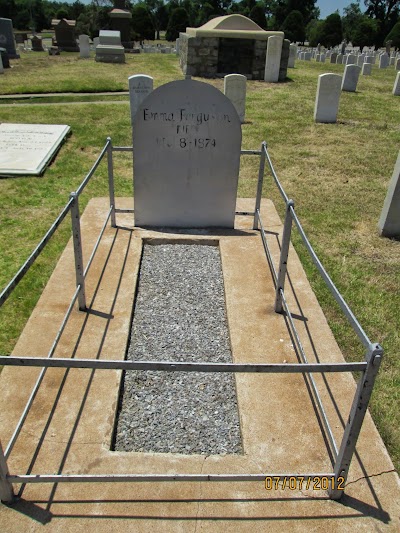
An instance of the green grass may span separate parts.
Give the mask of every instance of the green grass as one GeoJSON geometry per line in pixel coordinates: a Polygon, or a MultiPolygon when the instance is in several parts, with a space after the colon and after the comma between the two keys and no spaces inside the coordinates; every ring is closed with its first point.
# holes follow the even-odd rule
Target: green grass
{"type": "MultiPolygon", "coordinates": [[[[290,80],[282,84],[267,84],[257,81],[248,81],[246,122],[243,126],[243,148],[254,149],[265,139],[277,172],[289,196],[295,199],[297,212],[312,243],[331,276],[371,339],[384,345],[385,355],[371,403],[371,411],[397,469],[400,465],[400,357],[400,306],[399,293],[400,271],[400,242],[378,237],[377,224],[400,145],[400,99],[391,95],[396,73],[392,68],[381,71],[374,66],[372,77],[360,77],[357,93],[342,93],[337,124],[314,124],[313,109],[318,75],[325,72],[343,72],[344,66],[298,61],[296,68],[289,71],[290,80]]],[[[42,178],[0,179],[2,206],[0,213],[0,286],[4,286],[29,254],[95,160],[109,134],[115,144],[131,145],[131,132],[128,106],[109,103],[115,96],[105,97],[105,104],[91,104],[89,100],[99,101],[104,97],[54,97],[27,101],[60,105],[0,105],[0,120],[5,122],[62,123],[71,125],[72,134],[42,178]],[[85,101],[81,106],[67,105],[67,101],[85,101]]],[[[23,55],[2,77],[1,91],[5,94],[21,93],[121,91],[127,90],[127,77],[133,74],[144,73],[154,77],[156,86],[183,77],[176,56],[147,54],[127,56],[127,65],[98,64],[91,60],[80,60],[77,54],[62,54],[61,58],[32,53],[23,55]]],[[[0,312],[0,353],[10,353],[70,235],[68,219],[35,265],[0,312]]],[[[315,292],[347,361],[363,358],[363,350],[314,268],[295,231],[293,239],[315,292]]],[[[132,163],[129,154],[115,154],[117,195],[130,196],[132,189],[132,163]]],[[[255,158],[243,158],[239,186],[239,196],[254,196],[258,164],[255,158]]],[[[106,196],[106,166],[101,166],[80,200],[82,210],[91,196],[106,196]]],[[[264,195],[272,198],[282,216],[283,204],[268,178],[264,188],[264,195]]],[[[221,90],[223,80],[208,80],[221,90]]]]}

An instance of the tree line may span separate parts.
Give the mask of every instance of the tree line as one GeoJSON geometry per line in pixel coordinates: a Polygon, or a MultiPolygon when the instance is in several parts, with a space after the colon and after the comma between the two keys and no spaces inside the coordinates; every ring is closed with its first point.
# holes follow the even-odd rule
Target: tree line
{"type": "MultiPolygon", "coordinates": [[[[338,10],[322,20],[315,0],[207,0],[196,2],[192,0],[150,0],[132,1],[126,0],[126,8],[132,12],[131,29],[132,40],[150,40],[160,36],[160,31],[165,31],[167,40],[175,40],[186,27],[198,27],[217,16],[237,13],[247,16],[264,29],[269,30],[281,30],[285,32],[285,37],[294,42],[303,43],[307,41],[312,46],[319,44],[329,47],[336,45],[345,40],[356,46],[371,46],[380,47],[388,40],[392,40],[392,46],[400,49],[400,0],[364,0],[364,12],[358,2],[351,2],[343,11],[342,17],[338,10]]],[[[72,3],[47,0],[0,0],[0,17],[11,18],[15,29],[40,32],[51,27],[51,20],[65,18],[77,21],[76,30],[78,34],[84,33],[94,37],[98,35],[100,29],[109,29],[111,20],[108,14],[114,3],[110,0],[94,0],[89,4],[84,4],[79,0],[72,3]]]]}

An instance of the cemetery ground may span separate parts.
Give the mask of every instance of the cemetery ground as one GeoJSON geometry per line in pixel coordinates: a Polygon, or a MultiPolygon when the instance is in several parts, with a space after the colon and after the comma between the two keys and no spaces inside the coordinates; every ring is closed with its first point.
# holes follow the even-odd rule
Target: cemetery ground
{"type": "MultiPolygon", "coordinates": [[[[382,70],[373,65],[372,76],[360,76],[357,93],[342,93],[337,124],[314,124],[313,111],[318,75],[327,72],[342,73],[345,66],[296,61],[296,68],[288,71],[288,82],[280,84],[247,81],[246,121],[242,128],[244,149],[258,149],[262,140],[266,140],[276,170],[288,195],[295,200],[296,210],[314,247],[327,270],[371,339],[382,343],[385,354],[371,401],[371,412],[397,469],[400,465],[400,305],[399,292],[400,270],[400,241],[379,238],[377,224],[400,145],[400,108],[398,98],[391,95],[396,73],[393,67],[382,70]]],[[[0,285],[4,287],[30,253],[90,168],[109,135],[115,145],[132,145],[128,95],[75,95],[22,99],[0,99],[0,121],[20,123],[50,123],[71,125],[72,133],[42,178],[9,178],[0,180],[2,207],[0,214],[0,285]]],[[[160,54],[126,55],[126,65],[96,64],[93,59],[80,61],[79,54],[65,53],[58,57],[33,52],[11,62],[12,66],[0,79],[0,94],[124,92],[128,90],[128,76],[141,73],[153,76],[155,87],[183,77],[176,56],[160,54]]],[[[70,236],[70,223],[67,219],[0,312],[0,353],[10,353],[52,272],[70,236]]],[[[331,328],[347,360],[354,361],[363,359],[362,349],[312,264],[295,231],[293,241],[331,328]]],[[[130,153],[114,155],[116,196],[130,197],[132,193],[132,163],[130,153]]],[[[238,197],[254,197],[258,167],[256,158],[242,158],[238,197]]],[[[80,199],[82,212],[91,196],[107,196],[107,166],[103,163],[80,199]]],[[[272,198],[281,216],[284,212],[282,202],[271,182],[267,177],[262,196],[272,198]]],[[[222,90],[224,80],[207,80],[222,90]]]]}

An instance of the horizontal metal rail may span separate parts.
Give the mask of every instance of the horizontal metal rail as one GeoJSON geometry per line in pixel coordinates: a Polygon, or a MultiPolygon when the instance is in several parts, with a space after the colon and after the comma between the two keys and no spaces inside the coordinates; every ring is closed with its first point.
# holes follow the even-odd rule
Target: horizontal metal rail
{"type": "Polygon", "coordinates": [[[105,145],[96,161],[86,176],[79,186],[77,190],[75,191],[77,196],[79,196],[87,185],[90,179],[98,167],[107,151],[109,145],[111,141],[107,140],[105,145]]]}
{"type": "Polygon", "coordinates": [[[137,361],[115,360],[79,359],[54,358],[50,359],[42,357],[0,356],[0,365],[16,366],[43,367],[80,368],[89,368],[103,370],[107,369],[167,371],[172,372],[227,372],[260,373],[307,373],[352,372],[366,370],[367,362],[343,363],[324,363],[273,364],[224,363],[195,363],[168,361],[137,361]]]}
{"type": "Polygon", "coordinates": [[[264,146],[264,150],[271,172],[271,173],[280,193],[285,202],[285,205],[289,200],[289,199],[285,192],[283,188],[276,173],[269,155],[266,144],[264,146]]]}
{"type": "MultiPolygon", "coordinates": [[[[21,431],[23,425],[39,389],[48,367],[43,367],[33,388],[30,396],[26,404],[23,412],[11,438],[5,450],[4,454],[7,459],[9,456],[21,431]]],[[[80,290],[80,286],[78,286],[75,291],[71,301],[55,338],[47,356],[48,359],[52,358],[68,320],[78,296],[80,290]]]]}
{"type": "Polygon", "coordinates": [[[111,206],[109,210],[105,221],[101,230],[98,238],[94,246],[93,250],[89,259],[86,267],[83,274],[85,278],[86,277],[96,253],[99,245],[104,233],[113,210],[113,206],[111,206]]]}
{"type": "MultiPolygon", "coordinates": [[[[311,386],[315,400],[317,404],[318,410],[321,416],[324,427],[331,445],[335,461],[338,455],[338,448],[326,413],[315,381],[312,375],[308,373],[307,377],[311,386]]],[[[291,328],[292,333],[294,337],[299,354],[303,364],[309,365],[306,355],[296,328],[288,305],[283,290],[280,290],[281,293],[282,303],[291,328]]],[[[367,364],[368,363],[364,362],[366,370],[367,364]]]]}
{"type": "Polygon", "coordinates": [[[39,255],[62,222],[70,210],[72,205],[73,199],[70,199],[53,223],[45,235],[19,270],[8,284],[3,290],[0,295],[0,307],[3,305],[17,285],[23,278],[36,259],[39,255]]]}
{"type": "Polygon", "coordinates": [[[121,209],[119,208],[115,208],[115,213],[134,213],[134,209],[132,208],[121,209]]]}
{"type": "Polygon", "coordinates": [[[334,478],[334,474],[330,473],[313,473],[309,474],[289,473],[285,474],[279,473],[268,473],[264,474],[86,474],[76,475],[72,474],[42,475],[8,475],[7,478],[10,483],[42,483],[79,482],[99,482],[103,483],[114,482],[165,482],[180,481],[207,482],[258,481],[264,482],[267,477],[282,481],[290,478],[294,478],[304,480],[312,479],[317,480],[334,478]]]}
{"type": "Polygon", "coordinates": [[[113,152],[133,152],[133,147],[113,146],[112,149],[113,152]]]}
{"type": "Polygon", "coordinates": [[[260,150],[241,150],[240,153],[242,155],[258,155],[258,156],[262,154],[262,151],[260,150]]]}
{"type": "Polygon", "coordinates": [[[299,232],[304,244],[308,251],[315,265],[320,273],[331,293],[342,310],[356,333],[363,344],[367,348],[371,347],[371,342],[364,330],[340,293],[323,266],[309,241],[293,208],[291,208],[291,214],[294,222],[299,232]]]}

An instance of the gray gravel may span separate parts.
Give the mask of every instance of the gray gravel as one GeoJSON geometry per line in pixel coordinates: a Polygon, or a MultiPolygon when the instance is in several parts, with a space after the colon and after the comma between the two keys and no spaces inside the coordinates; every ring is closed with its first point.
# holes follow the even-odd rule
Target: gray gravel
{"type": "MultiPolygon", "coordinates": [[[[128,353],[128,358],[134,360],[154,360],[232,362],[225,306],[225,300],[220,256],[218,246],[169,244],[165,245],[145,245],[144,248],[128,353]]],[[[118,416],[114,450],[121,451],[166,452],[189,454],[223,454],[242,453],[242,448],[234,376],[229,374],[127,371],[124,376],[121,405],[118,416]]]]}

